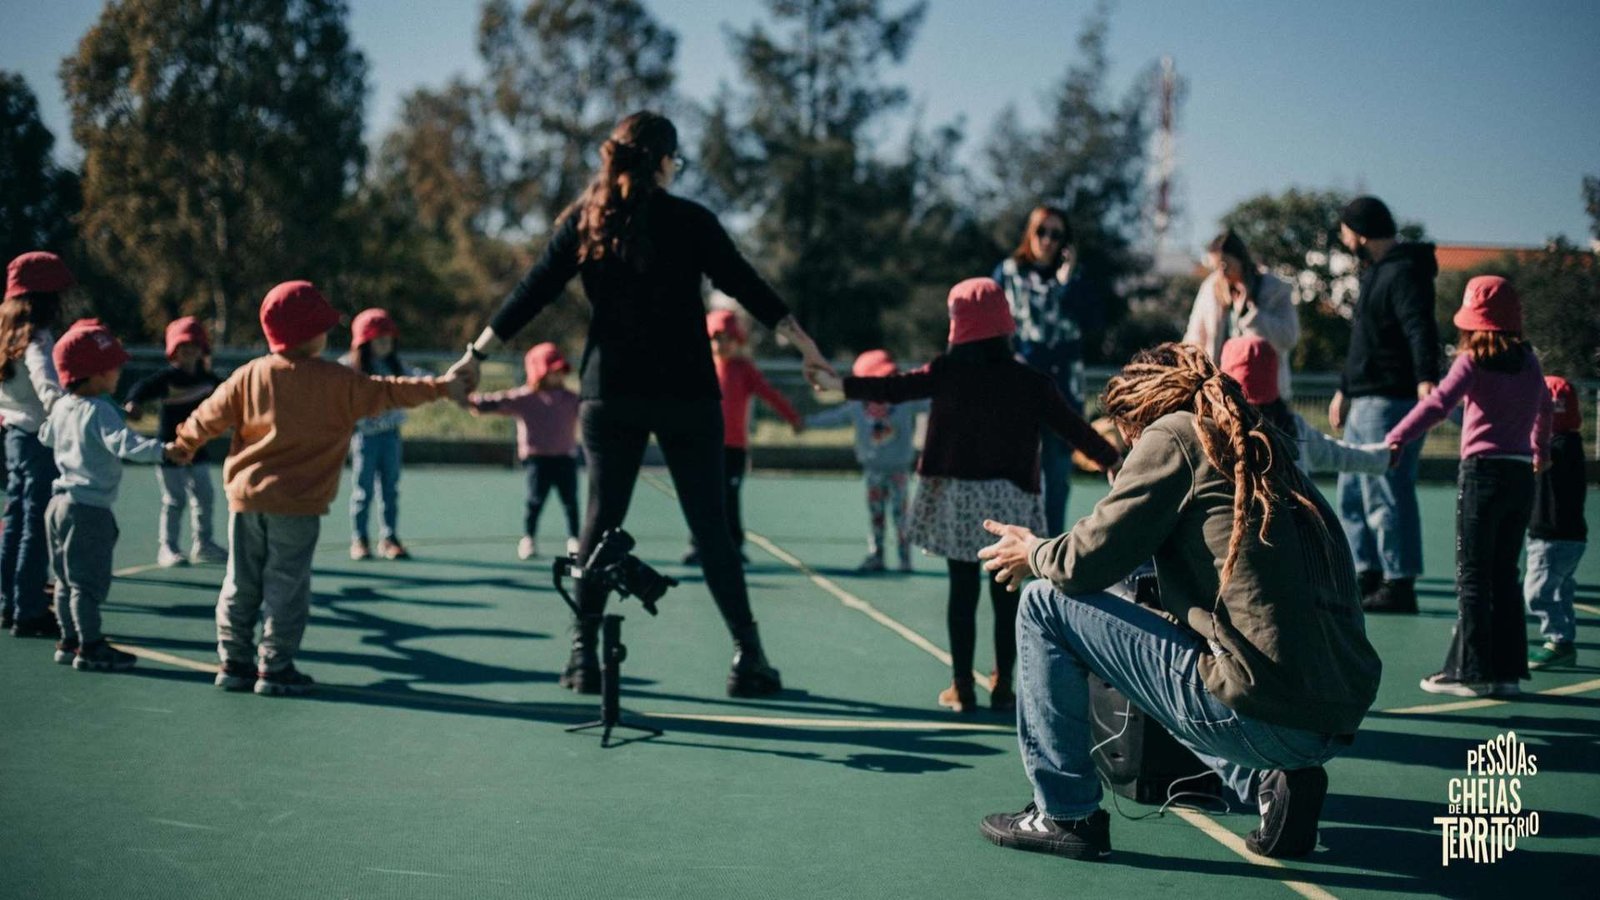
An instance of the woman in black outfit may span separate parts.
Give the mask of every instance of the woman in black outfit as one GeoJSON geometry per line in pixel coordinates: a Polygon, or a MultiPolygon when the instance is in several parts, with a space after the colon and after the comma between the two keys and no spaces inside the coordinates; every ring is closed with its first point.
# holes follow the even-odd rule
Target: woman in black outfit
{"type": "MultiPolygon", "coordinates": [[[[683,513],[700,550],[705,581],[734,639],[735,651],[727,688],[731,696],[762,696],[782,689],[778,671],[766,662],[751,612],[743,570],[726,523],[720,396],[704,324],[702,276],[738,301],[763,324],[775,329],[803,352],[808,377],[830,368],[781,300],[740,254],[711,211],[666,191],[682,164],[674,124],[660,115],[641,111],[621,121],[601,148],[602,166],[581,197],[561,216],[540,259],[514,289],[456,368],[473,378],[480,359],[518,333],[578,275],[593,310],[581,365],[581,434],[588,461],[590,491],[579,557],[586,560],[604,532],[623,524],[649,437],[654,433],[675,485],[683,513]]],[[[583,694],[600,690],[596,635],[607,597],[603,587],[580,580],[572,651],[560,683],[583,694]]]]}

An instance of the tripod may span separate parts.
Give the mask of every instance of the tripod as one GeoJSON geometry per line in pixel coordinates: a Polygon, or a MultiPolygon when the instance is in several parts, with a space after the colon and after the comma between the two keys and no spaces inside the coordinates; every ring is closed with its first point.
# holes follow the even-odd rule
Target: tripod
{"type": "MultiPolygon", "coordinates": [[[[662,730],[622,720],[620,706],[621,663],[626,659],[627,649],[621,638],[621,627],[624,617],[616,614],[605,614],[602,619],[601,636],[602,667],[601,672],[601,702],[599,719],[566,728],[566,732],[573,733],[602,728],[602,748],[609,749],[613,730],[618,727],[640,732],[650,736],[662,736],[662,730]]],[[[577,604],[565,588],[563,576],[575,570],[575,564],[570,558],[557,558],[554,563],[553,572],[555,587],[574,614],[581,615],[577,604]]]]}

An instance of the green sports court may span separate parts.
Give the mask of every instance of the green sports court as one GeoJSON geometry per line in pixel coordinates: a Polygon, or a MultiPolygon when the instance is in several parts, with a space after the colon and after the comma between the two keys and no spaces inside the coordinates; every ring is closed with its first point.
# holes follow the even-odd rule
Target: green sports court
{"type": "MultiPolygon", "coordinates": [[[[517,561],[522,475],[506,467],[410,467],[403,482],[404,532],[415,560],[351,562],[344,493],[325,522],[311,622],[299,661],[320,685],[311,698],[270,698],[216,691],[214,605],[222,567],[155,568],[156,483],[147,470],[129,469],[117,510],[122,530],[105,630],[141,660],[129,674],[88,674],[51,663],[49,642],[0,637],[0,817],[0,896],[21,898],[508,897],[771,897],[1148,896],[1204,890],[1206,896],[1305,897],[1584,895],[1600,854],[1600,744],[1600,558],[1591,552],[1580,570],[1578,665],[1535,675],[1522,699],[1442,702],[1415,687],[1439,663],[1453,619],[1453,488],[1423,485],[1426,563],[1421,615],[1367,619],[1386,668],[1377,706],[1349,752],[1332,762],[1318,852],[1292,863],[1248,857],[1241,838],[1256,818],[1218,809],[1157,811],[1118,797],[1113,815],[1111,861],[1095,864],[1000,850],[979,837],[981,815],[1020,808],[1029,798],[1009,719],[987,714],[958,719],[933,704],[949,677],[943,654],[945,571],[924,558],[913,575],[855,576],[865,525],[859,482],[848,476],[755,475],[744,488],[753,604],[788,690],[771,700],[731,701],[723,693],[730,643],[698,575],[676,564],[687,535],[662,473],[641,479],[628,522],[642,558],[681,580],[652,619],[631,599],[611,608],[627,616],[624,711],[666,734],[602,750],[598,736],[563,731],[595,716],[595,703],[557,686],[568,613],[551,587],[547,560],[517,561]],[[1540,830],[1495,864],[1440,860],[1449,778],[1463,776],[1468,750],[1511,730],[1537,755],[1538,773],[1521,781],[1522,804],[1540,815],[1540,830]]],[[[1071,497],[1071,516],[1085,514],[1104,486],[1081,478],[1071,497]]],[[[544,547],[560,546],[556,515],[545,516],[544,547]]],[[[1588,518],[1600,521],[1600,501],[1590,494],[1588,518]]]]}

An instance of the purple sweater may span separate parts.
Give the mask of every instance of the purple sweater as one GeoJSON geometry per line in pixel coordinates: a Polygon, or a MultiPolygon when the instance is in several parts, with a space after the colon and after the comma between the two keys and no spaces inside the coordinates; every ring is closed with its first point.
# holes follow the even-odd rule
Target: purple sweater
{"type": "Polygon", "coordinates": [[[519,460],[542,456],[570,456],[575,454],[580,399],[578,395],[564,388],[538,390],[526,385],[511,390],[488,394],[474,394],[469,399],[469,405],[479,411],[515,417],[517,422],[519,460]]]}
{"type": "Polygon", "coordinates": [[[1445,377],[1434,392],[1415,406],[1385,437],[1389,444],[1404,444],[1420,438],[1427,430],[1442,421],[1457,404],[1466,401],[1459,456],[1463,458],[1484,454],[1525,456],[1547,461],[1551,426],[1552,401],[1536,356],[1529,350],[1525,363],[1518,372],[1495,371],[1478,363],[1465,353],[1458,354],[1445,377]]]}

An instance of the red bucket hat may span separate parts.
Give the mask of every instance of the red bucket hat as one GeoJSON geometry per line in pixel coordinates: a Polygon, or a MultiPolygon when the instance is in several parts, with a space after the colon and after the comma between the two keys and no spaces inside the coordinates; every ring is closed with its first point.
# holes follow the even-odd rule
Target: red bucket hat
{"type": "Polygon", "coordinates": [[[165,355],[169,360],[174,357],[179,347],[188,344],[195,344],[204,355],[210,352],[209,336],[198,318],[190,315],[175,320],[168,325],[165,331],[165,355]]]}
{"type": "Polygon", "coordinates": [[[951,288],[947,302],[951,322],[948,341],[951,346],[997,337],[1006,337],[1015,333],[1015,323],[1005,296],[999,284],[989,278],[966,279],[951,288]]]}
{"type": "Polygon", "coordinates": [[[863,352],[855,360],[852,367],[852,375],[859,377],[880,377],[894,374],[898,371],[898,367],[893,358],[886,350],[875,349],[863,352]]]}
{"type": "Polygon", "coordinates": [[[8,264],[5,298],[15,297],[28,293],[58,293],[76,284],[74,276],[58,255],[44,251],[34,251],[19,255],[8,264]]]}
{"type": "Polygon", "coordinates": [[[1521,332],[1524,328],[1521,302],[1517,293],[1507,280],[1499,276],[1487,275],[1472,278],[1466,285],[1462,305],[1453,318],[1453,322],[1458,329],[1469,331],[1502,331],[1521,332]]]}
{"type": "Polygon", "coordinates": [[[1242,336],[1229,339],[1224,343],[1221,353],[1219,368],[1241,385],[1247,402],[1257,406],[1273,402],[1280,397],[1278,354],[1269,342],[1258,336],[1242,336]]]}
{"type": "Polygon", "coordinates": [[[76,383],[124,365],[130,357],[118,339],[97,319],[83,319],[75,322],[54,345],[52,356],[61,382],[65,385],[76,383]]]}
{"type": "Polygon", "coordinates": [[[352,348],[368,343],[379,337],[398,337],[398,327],[387,311],[380,308],[369,308],[357,314],[352,323],[352,348]]]}
{"type": "Polygon", "coordinates": [[[572,371],[570,365],[556,344],[545,342],[536,345],[528,350],[524,358],[526,378],[528,386],[537,386],[548,374],[572,371]]]}
{"type": "Polygon", "coordinates": [[[1559,376],[1546,376],[1544,380],[1552,398],[1553,405],[1552,432],[1576,432],[1581,430],[1582,416],[1578,393],[1571,383],[1559,376]]]}
{"type": "Polygon", "coordinates": [[[721,334],[726,334],[734,340],[740,342],[747,341],[747,336],[744,327],[737,314],[733,310],[719,309],[708,313],[706,320],[708,338],[721,334]]]}
{"type": "Polygon", "coordinates": [[[271,352],[280,352],[312,339],[332,329],[339,321],[339,315],[320,292],[309,281],[300,280],[281,283],[268,292],[260,308],[260,321],[271,352]]]}

